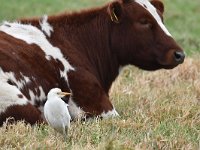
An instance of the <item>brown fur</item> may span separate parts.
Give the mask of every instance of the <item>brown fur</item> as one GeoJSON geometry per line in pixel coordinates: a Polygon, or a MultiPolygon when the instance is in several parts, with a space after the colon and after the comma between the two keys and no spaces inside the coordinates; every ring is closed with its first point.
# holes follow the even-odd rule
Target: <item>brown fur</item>
{"type": "Polygon", "coordinates": [[[12,123],[14,121],[20,120],[24,120],[27,123],[29,123],[33,125],[34,124],[38,122],[38,123],[42,123],[43,121],[42,117],[41,119],[41,114],[38,109],[33,106],[34,105],[29,104],[25,105],[17,105],[8,107],[6,111],[5,112],[1,114],[0,121],[0,127],[6,119],[10,117],[12,117],[9,122],[12,123]]]}
{"type": "MultiPolygon", "coordinates": [[[[54,30],[49,40],[51,44],[59,48],[72,66],[76,69],[68,73],[69,84],[73,94],[73,99],[75,103],[91,116],[101,114],[104,110],[105,112],[114,109],[109,99],[108,93],[111,85],[117,76],[119,67],[129,64],[135,65],[142,69],[151,70],[162,69],[160,68],[170,69],[175,67],[183,61],[177,62],[174,57],[175,51],[182,52],[182,50],[171,37],[167,36],[161,29],[151,15],[143,8],[133,1],[123,0],[118,0],[100,8],[93,9],[71,14],[64,14],[56,16],[49,16],[48,21],[54,30]],[[114,12],[118,18],[118,22],[110,20],[114,12]]],[[[41,84],[46,94],[52,87],[60,87],[62,90],[69,91],[69,88],[63,78],[59,78],[58,71],[63,69],[62,63],[55,60],[50,62],[46,60],[44,54],[37,45],[29,45],[22,41],[0,32],[0,51],[1,55],[0,66],[5,71],[13,71],[20,79],[19,71],[23,72],[23,74],[29,77],[33,76],[36,79],[26,86],[22,92],[29,100],[28,89],[32,89],[37,96],[39,92],[33,89],[41,84]],[[12,52],[17,52],[17,57],[12,57],[12,52]],[[24,51],[28,49],[30,51],[24,51]]],[[[39,118],[35,112],[28,115],[36,120],[28,120],[28,116],[20,116],[22,111],[12,106],[12,113],[6,113],[17,118],[25,118],[29,123],[36,122],[39,118]]],[[[31,24],[39,28],[39,19],[24,19],[20,22],[31,24]]],[[[162,16],[164,9],[163,4],[159,1],[154,1],[153,4],[158,7],[158,13],[162,16]]],[[[22,109],[28,110],[22,106],[18,106],[22,109]]],[[[38,102],[38,106],[44,104],[38,102]]]]}

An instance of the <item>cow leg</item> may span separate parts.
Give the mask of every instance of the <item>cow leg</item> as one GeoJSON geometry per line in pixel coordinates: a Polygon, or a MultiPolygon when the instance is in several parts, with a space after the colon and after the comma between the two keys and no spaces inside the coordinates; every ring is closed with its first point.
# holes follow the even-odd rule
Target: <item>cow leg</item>
{"type": "Polygon", "coordinates": [[[42,120],[40,112],[34,106],[29,103],[27,99],[16,86],[11,85],[6,82],[0,82],[0,126],[5,122],[7,118],[12,118],[11,121],[23,120],[27,123],[34,124],[37,122],[42,122],[42,120]]]}
{"type": "Polygon", "coordinates": [[[100,116],[104,118],[118,116],[118,114],[113,106],[110,101],[108,96],[95,76],[90,73],[89,72],[82,69],[78,69],[75,71],[68,72],[69,84],[73,94],[69,101],[69,110],[72,117],[72,118],[76,118],[81,112],[77,109],[78,107],[82,110],[83,110],[86,115],[87,116],[91,117],[92,116],[100,116]]]}

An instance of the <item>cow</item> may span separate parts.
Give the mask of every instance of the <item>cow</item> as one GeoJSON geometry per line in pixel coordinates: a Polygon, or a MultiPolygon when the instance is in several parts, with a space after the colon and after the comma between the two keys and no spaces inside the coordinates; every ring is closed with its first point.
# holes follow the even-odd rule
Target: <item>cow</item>
{"type": "Polygon", "coordinates": [[[115,0],[100,7],[71,13],[65,13],[56,15],[39,17],[38,18],[22,19],[15,22],[3,22],[0,27],[0,124],[2,125],[6,118],[11,117],[15,120],[25,120],[25,122],[32,124],[45,121],[43,114],[43,107],[46,101],[46,97],[49,90],[56,87],[63,91],[70,92],[71,96],[65,98],[65,102],[69,104],[69,111],[72,119],[98,116],[104,118],[114,117],[119,115],[109,99],[109,89],[119,73],[120,68],[130,64],[142,69],[151,71],[161,69],[171,69],[184,62],[185,55],[183,50],[175,41],[163,23],[164,4],[158,0],[115,0]]]}

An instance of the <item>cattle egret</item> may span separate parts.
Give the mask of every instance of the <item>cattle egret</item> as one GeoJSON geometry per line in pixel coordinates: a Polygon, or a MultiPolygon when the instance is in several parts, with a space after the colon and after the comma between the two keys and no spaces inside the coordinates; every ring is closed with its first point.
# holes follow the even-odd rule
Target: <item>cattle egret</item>
{"type": "Polygon", "coordinates": [[[60,91],[62,90],[58,88],[54,88],[50,90],[47,96],[47,100],[44,106],[44,115],[46,120],[48,124],[52,127],[58,132],[64,135],[65,139],[67,135],[67,131],[70,126],[70,123],[71,117],[69,113],[68,108],[69,105],[64,102],[61,98],[67,95],[70,95],[70,93],[60,91]]]}

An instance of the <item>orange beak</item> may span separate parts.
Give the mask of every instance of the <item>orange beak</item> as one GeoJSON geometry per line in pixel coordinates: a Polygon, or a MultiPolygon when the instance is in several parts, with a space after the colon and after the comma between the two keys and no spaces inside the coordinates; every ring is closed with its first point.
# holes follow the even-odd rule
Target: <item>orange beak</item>
{"type": "Polygon", "coordinates": [[[62,97],[67,96],[72,94],[68,92],[67,92],[59,92],[58,94],[62,97]]]}

